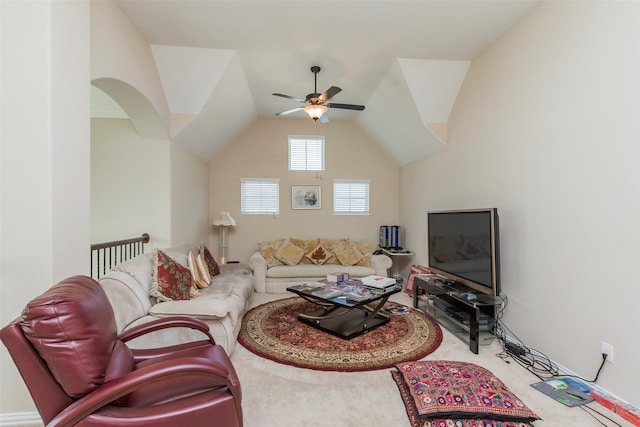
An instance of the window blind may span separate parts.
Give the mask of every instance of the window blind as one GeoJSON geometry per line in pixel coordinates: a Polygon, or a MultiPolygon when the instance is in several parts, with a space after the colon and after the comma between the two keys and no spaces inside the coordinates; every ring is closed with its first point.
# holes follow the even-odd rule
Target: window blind
{"type": "Polygon", "coordinates": [[[246,214],[268,214],[279,213],[279,179],[275,178],[241,178],[241,213],[246,214]]]}
{"type": "Polygon", "coordinates": [[[324,137],[289,136],[289,170],[310,171],[320,171],[324,170],[324,137]]]}
{"type": "Polygon", "coordinates": [[[333,210],[335,215],[369,215],[369,194],[370,180],[334,180],[334,197],[333,210]]]}

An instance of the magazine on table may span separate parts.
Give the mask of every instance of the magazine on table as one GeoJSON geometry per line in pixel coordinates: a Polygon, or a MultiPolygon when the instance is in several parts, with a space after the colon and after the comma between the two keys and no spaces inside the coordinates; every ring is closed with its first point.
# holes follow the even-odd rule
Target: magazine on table
{"type": "Polygon", "coordinates": [[[344,293],[343,291],[329,287],[324,287],[324,288],[313,291],[312,294],[316,296],[328,299],[337,297],[343,295],[344,293]]]}
{"type": "Polygon", "coordinates": [[[360,287],[356,289],[354,289],[346,294],[347,299],[353,301],[357,301],[357,302],[369,299],[373,297],[375,295],[366,289],[360,287]]]}

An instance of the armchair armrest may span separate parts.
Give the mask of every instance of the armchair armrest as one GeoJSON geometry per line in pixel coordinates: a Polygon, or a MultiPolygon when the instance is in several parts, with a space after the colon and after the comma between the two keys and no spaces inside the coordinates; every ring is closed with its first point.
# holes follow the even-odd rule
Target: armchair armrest
{"type": "Polygon", "coordinates": [[[384,254],[375,254],[377,255],[372,255],[371,260],[371,267],[376,271],[375,275],[386,277],[387,275],[387,270],[391,269],[393,261],[390,257],[384,254]]]}
{"type": "Polygon", "coordinates": [[[266,260],[260,251],[254,252],[249,259],[248,263],[253,273],[255,281],[255,288],[256,292],[266,292],[266,273],[268,266],[266,260]]]}
{"type": "Polygon", "coordinates": [[[122,341],[126,342],[143,335],[159,330],[178,327],[185,327],[201,331],[209,340],[213,344],[215,344],[214,338],[210,334],[208,326],[200,320],[186,316],[172,316],[174,317],[160,318],[147,323],[138,325],[128,330],[121,333],[117,338],[122,341]]]}
{"type": "Polygon", "coordinates": [[[78,400],[57,415],[48,425],[52,427],[61,426],[73,426],[91,414],[114,401],[142,387],[156,383],[160,381],[186,375],[191,376],[196,375],[210,378],[211,388],[222,387],[227,387],[237,402],[241,398],[240,391],[228,377],[228,371],[224,365],[208,359],[193,357],[187,357],[180,359],[170,360],[157,363],[151,366],[141,368],[127,375],[104,384],[89,394],[78,400]]]}

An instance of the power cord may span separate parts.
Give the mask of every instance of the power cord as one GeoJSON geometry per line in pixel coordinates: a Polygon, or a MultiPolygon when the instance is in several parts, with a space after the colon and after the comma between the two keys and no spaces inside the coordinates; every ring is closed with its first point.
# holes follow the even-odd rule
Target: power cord
{"type": "MultiPolygon", "coordinates": [[[[504,312],[508,304],[508,297],[501,292],[500,297],[502,301],[496,313],[494,330],[494,334],[502,346],[503,350],[495,355],[508,363],[512,359],[543,381],[560,375],[558,366],[547,356],[541,352],[526,346],[520,338],[511,330],[506,325],[503,321],[504,312]]],[[[606,426],[595,414],[608,420],[618,426],[622,426],[601,412],[587,405],[580,405],[579,407],[601,424],[606,426]]],[[[593,380],[589,380],[577,375],[562,375],[566,377],[576,378],[589,383],[595,383],[597,380],[603,368],[607,358],[607,354],[602,352],[602,361],[593,380]]]]}

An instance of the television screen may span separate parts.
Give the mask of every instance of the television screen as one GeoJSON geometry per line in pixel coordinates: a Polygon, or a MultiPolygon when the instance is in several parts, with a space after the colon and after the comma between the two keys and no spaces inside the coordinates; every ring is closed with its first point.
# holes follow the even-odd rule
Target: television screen
{"type": "Polygon", "coordinates": [[[495,208],[489,209],[432,212],[428,212],[428,234],[429,266],[437,273],[475,289],[493,295],[499,295],[498,247],[498,233],[497,212],[495,208]]]}

